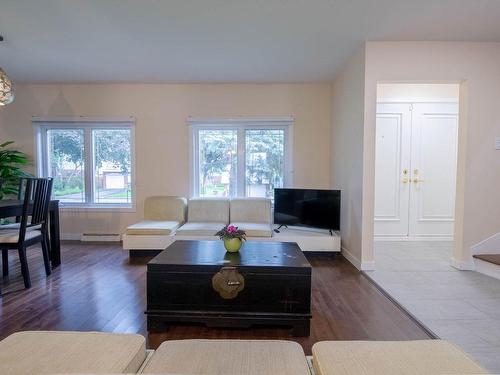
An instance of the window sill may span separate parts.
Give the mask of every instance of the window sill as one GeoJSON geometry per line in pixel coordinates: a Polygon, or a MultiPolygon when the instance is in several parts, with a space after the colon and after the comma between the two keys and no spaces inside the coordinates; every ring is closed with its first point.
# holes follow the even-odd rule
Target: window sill
{"type": "Polygon", "coordinates": [[[102,204],[98,205],[80,204],[67,204],[60,202],[59,207],[61,211],[70,211],[103,212],[136,212],[136,208],[134,204],[128,205],[124,205],[102,204]]]}

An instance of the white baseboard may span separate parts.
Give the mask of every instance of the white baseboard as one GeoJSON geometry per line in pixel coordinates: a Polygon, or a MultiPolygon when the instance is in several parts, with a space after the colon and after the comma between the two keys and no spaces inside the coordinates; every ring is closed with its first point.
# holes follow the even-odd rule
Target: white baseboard
{"type": "Polygon", "coordinates": [[[361,263],[361,270],[364,271],[374,271],[375,269],[375,261],[364,261],[362,262],[361,263]]]}
{"type": "Polygon", "coordinates": [[[475,270],[475,266],[474,261],[472,258],[467,261],[461,261],[456,259],[452,257],[450,260],[450,262],[451,266],[459,270],[468,270],[473,271],[475,270]]]}
{"type": "Polygon", "coordinates": [[[343,245],[341,248],[341,252],[344,257],[356,268],[359,270],[364,271],[370,271],[375,270],[375,263],[374,261],[366,262],[362,262],[346,248],[343,245]]]}
{"type": "Polygon", "coordinates": [[[478,272],[484,274],[488,276],[493,277],[497,279],[500,279],[500,266],[498,265],[493,264],[489,262],[486,262],[476,258],[474,261],[477,273],[478,272]]]}
{"type": "Polygon", "coordinates": [[[121,241],[121,235],[104,235],[94,234],[72,233],[60,233],[60,240],[77,241],[83,241],[81,242],[90,241],[102,241],[117,242],[121,241]]]}
{"type": "Polygon", "coordinates": [[[406,236],[374,236],[374,241],[376,242],[405,241],[411,242],[416,241],[420,242],[425,241],[452,241],[454,240],[453,236],[410,236],[412,237],[406,236]]]}
{"type": "Polygon", "coordinates": [[[341,252],[342,254],[353,266],[359,270],[361,270],[361,261],[355,256],[346,248],[343,246],[341,246],[341,252]]]}
{"type": "Polygon", "coordinates": [[[80,233],[61,233],[60,235],[60,239],[62,240],[79,241],[81,240],[82,234],[80,233]]]}

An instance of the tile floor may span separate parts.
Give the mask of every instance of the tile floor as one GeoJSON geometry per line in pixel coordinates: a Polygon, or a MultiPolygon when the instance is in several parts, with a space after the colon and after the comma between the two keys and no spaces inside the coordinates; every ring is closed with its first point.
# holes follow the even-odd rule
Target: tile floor
{"type": "Polygon", "coordinates": [[[451,242],[375,242],[375,252],[376,270],[366,273],[377,283],[435,334],[441,338],[455,342],[485,367],[495,373],[500,373],[500,280],[472,271],[458,271],[449,265],[452,246],[451,242]]]}

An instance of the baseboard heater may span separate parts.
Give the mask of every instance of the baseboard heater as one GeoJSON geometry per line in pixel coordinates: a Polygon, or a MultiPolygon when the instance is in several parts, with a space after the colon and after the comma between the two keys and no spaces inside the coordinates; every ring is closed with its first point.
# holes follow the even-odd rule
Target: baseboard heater
{"type": "Polygon", "coordinates": [[[121,236],[120,234],[112,233],[83,233],[81,237],[81,241],[84,242],[102,242],[100,241],[109,242],[117,242],[121,241],[121,236]]]}

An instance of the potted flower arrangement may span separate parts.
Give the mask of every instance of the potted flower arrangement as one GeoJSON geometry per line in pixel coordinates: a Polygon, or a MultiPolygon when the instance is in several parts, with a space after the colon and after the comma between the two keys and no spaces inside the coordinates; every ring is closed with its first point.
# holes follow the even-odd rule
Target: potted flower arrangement
{"type": "Polygon", "coordinates": [[[224,241],[224,246],[228,252],[238,252],[242,246],[242,242],[246,240],[246,234],[244,230],[239,230],[237,226],[228,225],[223,228],[215,234],[220,237],[220,239],[224,241]]]}

